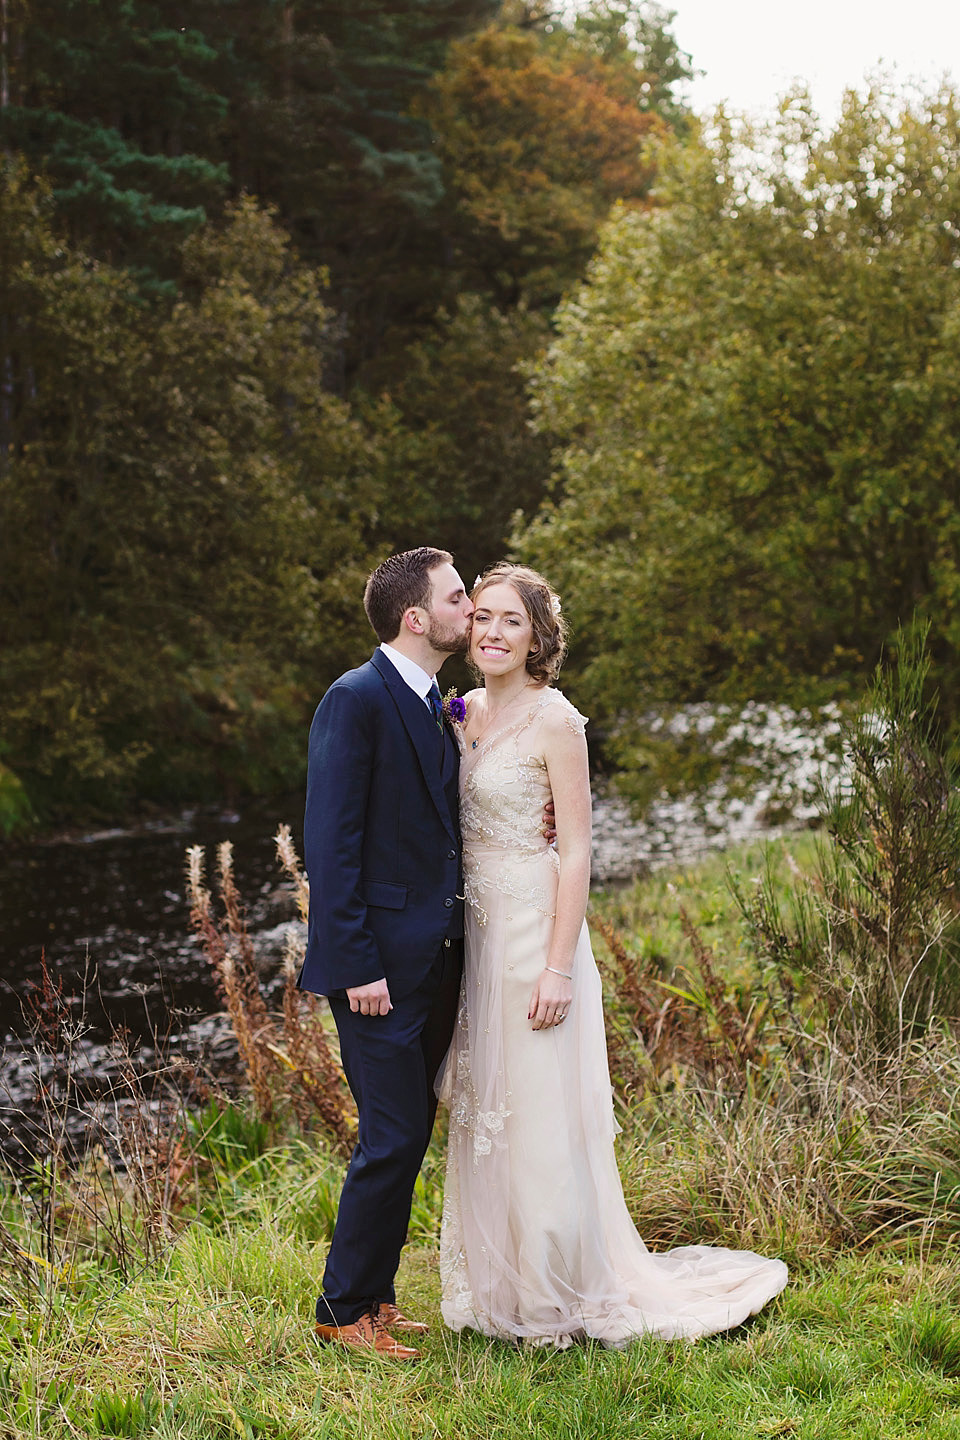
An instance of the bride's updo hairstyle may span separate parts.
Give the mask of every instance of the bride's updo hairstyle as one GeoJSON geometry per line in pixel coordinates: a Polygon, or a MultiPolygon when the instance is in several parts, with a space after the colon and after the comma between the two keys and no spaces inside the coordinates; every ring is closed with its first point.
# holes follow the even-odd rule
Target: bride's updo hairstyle
{"type": "Polygon", "coordinates": [[[567,626],[561,611],[560,598],[541,574],[530,568],[504,561],[494,565],[479,578],[471,594],[471,599],[476,607],[483,591],[491,585],[508,584],[518,593],[533,627],[532,649],[526,663],[527,672],[537,684],[544,685],[555,681],[567,652],[567,626]]]}

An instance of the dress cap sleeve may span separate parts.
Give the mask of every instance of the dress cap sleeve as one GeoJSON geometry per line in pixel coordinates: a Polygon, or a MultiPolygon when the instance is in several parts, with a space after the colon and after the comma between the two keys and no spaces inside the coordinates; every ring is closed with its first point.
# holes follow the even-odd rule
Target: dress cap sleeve
{"type": "Polygon", "coordinates": [[[551,697],[555,697],[554,702],[557,706],[564,723],[570,731],[581,736],[585,734],[586,727],[589,722],[588,717],[582,715],[560,691],[550,690],[551,697]]]}

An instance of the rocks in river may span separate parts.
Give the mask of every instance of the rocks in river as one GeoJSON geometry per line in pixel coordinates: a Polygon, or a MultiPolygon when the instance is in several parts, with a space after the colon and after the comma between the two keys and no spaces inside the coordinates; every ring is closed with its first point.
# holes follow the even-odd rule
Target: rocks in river
{"type": "Polygon", "coordinates": [[[665,729],[678,738],[695,731],[723,765],[723,775],[701,794],[675,797],[662,793],[639,819],[625,801],[609,790],[595,796],[593,826],[593,881],[600,884],[628,878],[658,865],[690,862],[709,850],[765,835],[771,837],[816,819],[818,787],[834,783],[841,769],[838,751],[840,734],[839,707],[825,706],[816,720],[808,711],[795,711],[786,706],[749,704],[736,714],[723,707],[688,706],[668,721],[652,720],[650,730],[665,729]]]}

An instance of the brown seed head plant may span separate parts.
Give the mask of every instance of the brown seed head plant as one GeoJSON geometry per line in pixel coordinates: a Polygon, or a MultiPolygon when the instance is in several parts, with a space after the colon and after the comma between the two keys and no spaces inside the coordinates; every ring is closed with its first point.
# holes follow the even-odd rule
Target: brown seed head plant
{"type": "MultiPolygon", "coordinates": [[[[352,1150],[355,1134],[355,1117],[326,1021],[329,1012],[319,997],[302,993],[296,985],[303,958],[303,942],[292,925],[287,937],[283,961],[283,1000],[280,1014],[270,1014],[261,987],[257,959],[234,874],[232,846],[224,841],[217,850],[222,917],[215,918],[213,899],[204,882],[204,856],[200,846],[187,850],[187,881],[192,927],[215,975],[236,1040],[256,1110],[263,1120],[270,1122],[292,1113],[301,1127],[318,1124],[334,1148],[344,1154],[352,1150]]],[[[289,880],[301,920],[306,919],[310,891],[287,824],[279,826],[275,839],[278,858],[289,880]]]]}

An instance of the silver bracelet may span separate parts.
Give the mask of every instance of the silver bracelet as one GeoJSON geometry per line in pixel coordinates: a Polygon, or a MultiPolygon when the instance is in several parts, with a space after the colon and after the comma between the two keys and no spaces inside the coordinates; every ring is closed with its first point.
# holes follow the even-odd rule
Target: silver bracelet
{"type": "Polygon", "coordinates": [[[572,975],[558,970],[556,968],[549,965],[545,965],[544,968],[565,978],[572,980],[572,975]]]}

